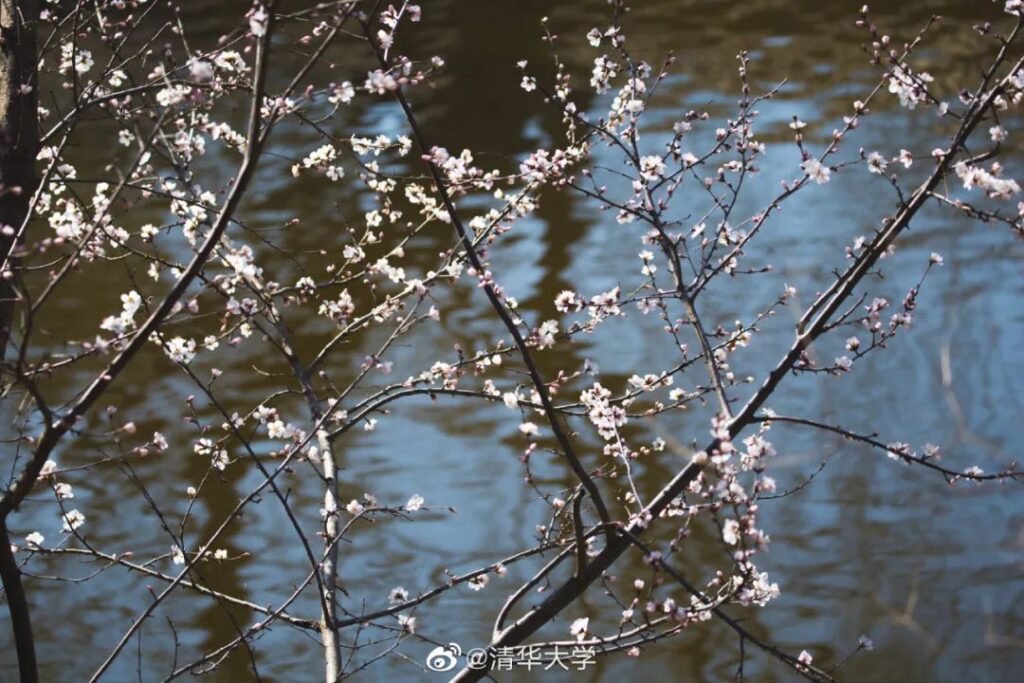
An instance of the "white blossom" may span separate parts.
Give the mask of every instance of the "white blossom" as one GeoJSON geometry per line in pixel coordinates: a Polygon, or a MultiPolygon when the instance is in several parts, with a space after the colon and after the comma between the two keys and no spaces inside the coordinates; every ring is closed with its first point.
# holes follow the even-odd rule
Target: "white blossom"
{"type": "Polygon", "coordinates": [[[576,638],[576,640],[581,641],[586,637],[589,625],[589,617],[582,617],[574,620],[571,624],[569,630],[570,634],[576,638]]]}
{"type": "Polygon", "coordinates": [[[195,340],[176,337],[165,343],[165,352],[172,362],[188,365],[195,357],[196,344],[195,340]]]}
{"type": "Polygon", "coordinates": [[[740,527],[738,521],[734,519],[730,519],[725,521],[722,527],[722,537],[724,542],[729,545],[736,545],[739,540],[739,531],[740,527]]]}
{"type": "Polygon", "coordinates": [[[257,37],[265,36],[269,17],[266,10],[262,4],[257,4],[249,15],[249,27],[252,34],[257,37]]]}
{"type": "Polygon", "coordinates": [[[530,422],[525,422],[520,424],[518,428],[520,432],[529,437],[537,436],[539,430],[538,426],[534,423],[530,422]]]}
{"type": "Polygon", "coordinates": [[[640,159],[640,168],[641,176],[646,179],[652,181],[656,180],[664,174],[665,170],[665,165],[663,159],[658,156],[645,156],[640,159]]]}
{"type": "Polygon", "coordinates": [[[877,152],[871,152],[867,158],[868,167],[870,172],[874,174],[883,174],[887,167],[887,161],[882,155],[877,152]]]}
{"type": "Polygon", "coordinates": [[[801,167],[805,174],[816,183],[820,185],[830,182],[831,169],[814,158],[809,158],[802,163],[801,167]]]}
{"type": "Polygon", "coordinates": [[[87,518],[77,509],[72,509],[64,514],[62,517],[62,530],[69,533],[78,529],[83,525],[87,518]]]}

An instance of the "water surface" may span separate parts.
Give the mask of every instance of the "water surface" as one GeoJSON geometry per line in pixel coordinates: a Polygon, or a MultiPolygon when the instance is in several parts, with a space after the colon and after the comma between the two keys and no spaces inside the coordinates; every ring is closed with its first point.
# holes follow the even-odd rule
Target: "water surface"
{"type": "MultiPolygon", "coordinates": [[[[877,644],[841,669],[843,681],[1018,681],[1024,669],[1024,517],[1019,486],[948,487],[943,480],[837,438],[777,426],[772,435],[780,454],[772,472],[783,491],[801,483],[827,458],[830,464],[797,494],[763,504],[763,523],[773,542],[760,564],[782,588],[782,597],[765,609],[743,615],[754,632],[792,650],[808,649],[826,666],[842,659],[865,633],[877,644]]],[[[947,263],[926,282],[914,327],[844,378],[795,378],[770,404],[780,412],[815,412],[821,419],[914,444],[937,443],[956,466],[1003,466],[1016,455],[1024,411],[1018,377],[1024,375],[1022,245],[1005,231],[934,210],[915,223],[876,289],[897,301],[917,279],[928,252],[939,251],[947,263]]],[[[533,530],[546,516],[523,480],[515,418],[504,408],[419,399],[397,404],[382,429],[344,440],[343,499],[371,491],[382,500],[405,500],[413,491],[457,513],[429,513],[411,524],[382,522],[355,534],[343,551],[341,574],[352,597],[346,609],[379,608],[394,585],[418,590],[532,544],[533,530]]],[[[750,52],[752,83],[761,90],[787,80],[779,97],[761,107],[761,138],[771,147],[743,208],[763,205],[799,164],[786,123],[795,115],[806,121],[809,144],[820,146],[850,107],[878,78],[861,49],[864,36],[853,24],[859,2],[646,0],[627,19],[630,46],[655,64],[671,49],[679,60],[648,114],[646,136],[657,141],[688,108],[728,117],[739,95],[735,55],[750,52]]],[[[563,56],[581,73],[593,57],[582,36],[604,20],[605,2],[546,3],[527,0],[438,0],[427,3],[417,45],[449,62],[444,75],[414,97],[430,140],[455,150],[467,147],[498,159],[517,159],[559,137],[559,119],[519,91],[515,61],[525,58],[542,69],[549,51],[539,38],[541,17],[564,39],[563,56]]],[[[842,247],[871,229],[895,203],[865,171],[840,175],[826,190],[805,192],[778,217],[754,253],[777,266],[770,276],[737,281],[706,296],[701,305],[708,324],[728,326],[770,300],[789,282],[808,298],[842,262],[842,247]]],[[[494,269],[528,314],[550,315],[559,290],[604,291],[637,268],[622,258],[622,230],[607,214],[569,194],[555,194],[493,254],[494,269]]],[[[45,680],[78,680],[100,661],[147,600],[147,580],[112,568],[85,585],[29,581],[45,680]]],[[[215,587],[264,603],[282,600],[309,566],[276,502],[268,497],[233,526],[224,547],[254,557],[205,569],[215,587]]],[[[270,161],[242,212],[251,225],[269,225],[302,209],[304,226],[282,238],[290,249],[324,247],[342,217],[366,210],[367,198],[354,190],[290,177],[285,160],[270,161]]],[[[721,624],[712,623],[646,651],[639,660],[613,655],[574,680],[729,680],[738,666],[738,639],[721,624]]],[[[251,616],[184,593],[166,604],[143,630],[144,681],[160,677],[170,664],[168,616],[176,627],[184,662],[235,637],[229,613],[244,624],[251,616]]],[[[111,469],[109,476],[75,479],[79,507],[103,525],[93,530],[108,549],[163,552],[167,544],[127,479],[111,469]]],[[[463,284],[441,300],[443,327],[394,352],[399,375],[451,355],[453,341],[470,351],[494,341],[498,325],[481,291],[463,284]]],[[[653,322],[643,327],[623,323],[564,354],[542,356],[545,373],[595,360],[610,384],[669,359],[653,322]]],[[[159,429],[181,444],[192,434],[178,417],[190,386],[156,354],[131,371],[117,398],[144,430],[159,429]]],[[[439,642],[484,645],[497,607],[521,574],[514,570],[478,594],[463,587],[416,613],[422,633],[439,642]]],[[[305,681],[321,677],[319,642],[278,625],[255,641],[264,680],[305,681]]],[[[935,147],[937,128],[926,113],[910,117],[890,98],[880,101],[856,144],[887,152],[935,147]]],[[[907,38],[934,13],[945,14],[949,25],[996,19],[993,3],[946,1],[879,4],[875,18],[907,38]]],[[[980,71],[980,49],[940,27],[918,61],[943,82],[958,83],[980,71]]],[[[206,466],[185,452],[144,462],[138,469],[155,498],[173,510],[206,466]]],[[[690,443],[707,439],[706,415],[680,416],[661,422],[657,434],[679,447],[642,471],[638,482],[651,495],[671,476],[690,443]]],[[[240,467],[200,497],[193,538],[210,531],[259,477],[240,467]]],[[[790,341],[791,328],[780,319],[735,360],[737,375],[764,373],[790,341]]],[[[355,134],[404,130],[394,104],[357,105],[332,125],[355,134]]],[[[361,676],[367,680],[442,680],[417,667],[430,645],[416,642],[404,650],[412,660],[388,657],[361,676]]],[[[56,315],[79,336],[100,320],[91,291],[65,292],[56,315]]],[[[305,524],[317,528],[318,483],[301,468],[287,482],[305,524]]],[[[216,40],[224,21],[197,2],[184,12],[199,44],[216,40]]],[[[791,674],[749,647],[745,671],[752,681],[791,680],[791,674]]],[[[379,339],[370,334],[332,361],[332,373],[350,374],[379,339]]],[[[538,457],[533,466],[539,484],[553,489],[570,482],[558,461],[538,457]]],[[[208,677],[231,682],[251,678],[247,657],[236,653],[208,677]]],[[[259,397],[277,382],[250,372],[231,376],[236,391],[259,397]]],[[[10,633],[0,627],[0,678],[15,675],[10,633]]],[[[285,283],[297,277],[292,265],[264,254],[260,264],[285,283]]],[[[136,653],[124,653],[109,680],[136,679],[136,653]]],[[[411,246],[429,255],[451,244],[450,236],[434,235],[411,246]]],[[[59,454],[69,464],[95,455],[84,439],[59,454]]],[[[91,568],[66,561],[36,567],[81,575],[91,568]]],[[[713,548],[697,539],[691,559],[699,566],[713,548]]],[[[315,616],[316,601],[305,598],[292,611],[315,616]]],[[[283,151],[300,132],[285,129],[278,143],[283,151]]],[[[641,563],[620,566],[622,575],[643,575],[641,563]]],[[[235,159],[226,155],[205,161],[214,169],[235,159]]],[[[583,616],[585,606],[572,607],[566,617],[583,616]]],[[[595,112],[608,101],[590,97],[595,112]]]]}

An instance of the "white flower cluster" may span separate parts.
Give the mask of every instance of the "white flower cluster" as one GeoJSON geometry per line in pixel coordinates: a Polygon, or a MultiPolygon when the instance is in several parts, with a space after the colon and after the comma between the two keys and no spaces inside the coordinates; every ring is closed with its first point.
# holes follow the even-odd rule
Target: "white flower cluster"
{"type": "Polygon", "coordinates": [[[345,289],[339,295],[337,300],[324,302],[320,305],[318,313],[323,316],[328,317],[340,324],[345,323],[351,316],[355,310],[355,306],[352,298],[347,289],[345,289]]]}
{"type": "Polygon", "coordinates": [[[599,383],[595,383],[591,389],[585,390],[581,393],[580,400],[587,409],[588,418],[597,429],[601,437],[608,441],[615,439],[619,428],[625,426],[627,422],[627,417],[624,409],[620,405],[611,405],[612,392],[599,383]]]}
{"type": "Polygon", "coordinates": [[[58,68],[60,73],[66,75],[73,69],[76,73],[81,74],[87,73],[95,64],[94,59],[90,51],[71,42],[66,42],[61,45],[61,60],[58,68]]]}
{"type": "Polygon", "coordinates": [[[102,329],[113,332],[119,336],[135,326],[134,318],[142,303],[141,295],[136,291],[133,290],[121,295],[121,299],[123,308],[121,314],[117,316],[109,316],[103,320],[100,326],[102,329]]]}
{"type": "Polygon", "coordinates": [[[330,144],[325,144],[309,154],[299,163],[292,166],[291,170],[293,177],[298,177],[303,169],[316,169],[321,171],[332,181],[340,180],[344,175],[344,168],[334,163],[338,156],[337,148],[330,144]]]}
{"type": "Polygon", "coordinates": [[[191,339],[186,339],[182,337],[175,337],[165,343],[165,353],[173,362],[188,365],[194,359],[196,352],[196,342],[191,339]]]}
{"type": "Polygon", "coordinates": [[[831,171],[829,167],[823,164],[818,160],[814,158],[810,158],[801,163],[801,168],[809,178],[819,185],[828,183],[830,181],[831,171]]]}
{"type": "Polygon", "coordinates": [[[196,454],[210,458],[211,464],[214,468],[220,471],[224,470],[229,462],[227,451],[219,447],[211,440],[207,438],[202,438],[194,444],[193,450],[196,454]]]}
{"type": "Polygon", "coordinates": [[[348,104],[352,101],[355,95],[355,90],[353,85],[350,81],[345,81],[340,84],[333,85],[328,100],[332,105],[348,104]]]}
{"type": "Polygon", "coordinates": [[[552,182],[556,185],[561,184],[557,181],[565,179],[570,166],[581,158],[583,154],[583,150],[577,147],[569,147],[564,150],[558,148],[552,153],[545,149],[540,149],[536,151],[520,164],[520,173],[525,181],[535,183],[552,182]]]}
{"type": "Polygon", "coordinates": [[[618,304],[618,300],[620,295],[620,288],[616,287],[608,292],[601,293],[591,298],[588,306],[590,315],[593,321],[600,321],[610,317],[621,315],[621,310],[618,304]]]}
{"type": "Polygon", "coordinates": [[[920,103],[927,102],[927,84],[934,80],[932,76],[926,72],[921,72],[917,74],[912,73],[909,67],[897,65],[889,75],[889,92],[897,95],[902,106],[913,109],[920,103]]]}
{"type": "Polygon", "coordinates": [[[665,174],[665,167],[664,160],[659,156],[645,156],[640,159],[640,172],[642,177],[646,180],[651,181],[656,181],[665,174]]]}
{"type": "Polygon", "coordinates": [[[590,84],[599,95],[605,92],[610,88],[611,81],[617,76],[619,69],[618,63],[611,59],[606,55],[601,55],[595,59],[590,84]]]}
{"type": "Polygon", "coordinates": [[[963,183],[965,189],[971,189],[978,187],[984,190],[992,198],[1007,199],[1021,191],[1017,182],[1010,178],[1002,178],[997,174],[1002,172],[1002,168],[998,163],[994,163],[990,172],[980,167],[961,161],[954,165],[954,170],[963,183]]]}

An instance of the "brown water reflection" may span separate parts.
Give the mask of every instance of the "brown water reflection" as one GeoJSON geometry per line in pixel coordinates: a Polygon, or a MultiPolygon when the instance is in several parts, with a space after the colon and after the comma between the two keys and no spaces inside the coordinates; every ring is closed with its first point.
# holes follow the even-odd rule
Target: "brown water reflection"
{"type": "MultiPolygon", "coordinates": [[[[827,457],[831,464],[801,493],[763,505],[773,546],[762,562],[784,594],[766,610],[749,615],[752,630],[787,647],[810,649],[818,662],[838,662],[868,633],[878,649],[855,657],[843,670],[848,681],[1018,680],[1024,673],[1024,527],[1020,492],[1007,486],[947,489],[941,479],[924,477],[856,446],[778,427],[780,489],[798,484],[827,457]]],[[[857,373],[840,381],[796,380],[772,407],[819,405],[822,417],[852,419],[902,441],[938,444],[961,464],[1015,456],[1024,410],[1017,378],[1024,372],[1021,246],[1004,233],[935,213],[915,227],[900,251],[910,262],[933,250],[944,253],[947,265],[925,289],[915,329],[857,373]]],[[[423,401],[396,408],[387,431],[355,437],[345,445],[344,499],[372,490],[380,499],[401,498],[413,490],[460,513],[402,525],[383,522],[345,548],[342,573],[351,593],[385,599],[390,587],[422,588],[436,583],[443,569],[468,569],[529,544],[538,511],[529,502],[507,412],[423,401]]],[[[637,3],[628,24],[632,48],[655,62],[669,49],[678,55],[677,74],[659,95],[649,121],[668,128],[681,110],[705,105],[723,115],[737,98],[735,54],[747,49],[758,88],[789,80],[780,100],[765,105],[762,126],[775,122],[778,141],[793,114],[810,123],[809,140],[826,137],[849,104],[875,81],[853,24],[858,2],[649,0],[637,3]]],[[[539,66],[549,58],[538,32],[541,17],[574,45],[563,50],[581,71],[592,56],[581,39],[607,5],[601,0],[571,3],[493,0],[424,1],[425,20],[418,36],[422,53],[444,55],[446,74],[416,100],[430,138],[454,150],[466,147],[516,159],[557,135],[559,121],[522,96],[513,64],[524,57],[539,66]]],[[[528,311],[551,312],[554,294],[570,286],[597,292],[622,272],[620,252],[605,248],[617,235],[606,217],[565,194],[548,196],[538,217],[494,255],[495,269],[528,311]]],[[[111,647],[145,600],[147,581],[111,570],[87,585],[31,584],[47,680],[78,680],[111,647]]],[[[843,245],[866,230],[881,211],[864,178],[849,179],[850,203],[809,193],[760,248],[784,269],[757,285],[775,293],[785,281],[811,293],[838,264],[843,245]]],[[[284,599],[307,566],[275,501],[267,499],[237,522],[226,548],[255,557],[204,569],[213,585],[267,603],[284,599]]],[[[735,674],[738,647],[733,633],[714,623],[634,659],[613,656],[577,680],[728,680],[735,674]]],[[[247,222],[269,225],[301,205],[304,227],[283,237],[290,249],[319,247],[345,214],[355,215],[366,198],[312,181],[297,182],[272,161],[244,212],[247,222]]],[[[174,419],[191,389],[155,355],[134,369],[117,397],[143,430],[160,429],[183,442],[190,428],[174,419]]],[[[125,478],[76,482],[84,508],[108,520],[101,533],[108,548],[167,545],[125,478]]],[[[396,365],[420,367],[458,342],[466,349],[480,348],[493,337],[494,324],[480,292],[465,286],[442,304],[445,332],[398,351],[396,365]]],[[[490,609],[479,608],[487,593],[459,592],[417,615],[424,630],[439,641],[482,646],[509,578],[489,589],[490,609]]],[[[193,656],[229,641],[250,614],[184,594],[162,614],[172,620],[184,651],[193,656]]],[[[319,644],[277,627],[258,640],[258,665],[266,680],[303,681],[320,678],[319,644]]],[[[543,357],[547,372],[595,359],[609,378],[626,378],[639,359],[662,351],[648,348],[643,332],[623,327],[622,334],[575,348],[576,357],[543,357]]],[[[1000,9],[989,2],[930,1],[879,4],[878,19],[908,36],[933,13],[947,14],[949,24],[995,19],[1000,9]]],[[[183,487],[205,473],[205,464],[184,455],[140,465],[139,472],[160,504],[180,511],[183,487]]],[[[210,532],[257,479],[239,467],[200,501],[194,537],[210,532]]],[[[974,44],[951,41],[941,28],[923,62],[941,79],[957,80],[978,70],[974,44]]],[[[886,123],[865,134],[863,146],[893,151],[930,140],[928,121],[880,112],[886,123]]],[[[66,292],[52,325],[92,330],[104,313],[91,307],[102,290],[123,290],[97,280],[94,291],[66,292]]],[[[708,317],[726,326],[771,295],[737,286],[708,299],[708,317]]],[[[400,126],[393,105],[352,110],[338,128],[355,134],[400,126]]],[[[161,615],[147,627],[142,654],[157,673],[168,664],[168,624],[161,615]]],[[[739,362],[738,374],[762,372],[788,338],[779,328],[739,362]]],[[[287,482],[310,529],[318,526],[317,486],[300,472],[287,482]]],[[[664,435],[682,449],[707,432],[704,415],[666,420],[664,435]]],[[[193,40],[213,42],[224,20],[202,3],[188,4],[185,18],[199,29],[193,40]]],[[[371,669],[370,680],[440,680],[395,657],[371,669]]],[[[657,490],[678,463],[678,454],[645,469],[639,482],[647,491],[657,490]]],[[[251,678],[249,659],[240,651],[210,677],[231,682],[251,678]]],[[[752,654],[745,668],[752,681],[789,680],[772,662],[752,654]]],[[[794,171],[792,151],[779,151],[779,168],[765,168],[764,197],[794,171]]],[[[229,373],[237,391],[259,396],[274,384],[252,373],[229,373]]],[[[332,360],[338,378],[352,372],[375,340],[332,360]]],[[[418,238],[411,249],[433,254],[451,243],[449,235],[418,238]]],[[[550,484],[567,481],[555,462],[539,462],[535,473],[550,484]]],[[[887,286],[900,293],[918,274],[894,267],[887,286]]],[[[110,680],[134,679],[135,663],[125,656],[110,680]]],[[[267,259],[261,266],[294,281],[294,267],[267,259]]],[[[712,564],[713,547],[696,542],[693,563],[712,564]]],[[[60,455],[68,463],[90,451],[82,439],[60,455]]],[[[0,676],[14,676],[13,656],[2,656],[0,676]]],[[[0,648],[11,653],[8,630],[0,627],[0,648]]],[[[307,599],[294,611],[316,614],[316,603],[307,599]]],[[[296,131],[286,131],[278,144],[286,148],[296,131]]],[[[638,562],[620,573],[644,575],[638,562]]],[[[220,4],[226,11],[249,7],[237,2],[220,4]]]]}

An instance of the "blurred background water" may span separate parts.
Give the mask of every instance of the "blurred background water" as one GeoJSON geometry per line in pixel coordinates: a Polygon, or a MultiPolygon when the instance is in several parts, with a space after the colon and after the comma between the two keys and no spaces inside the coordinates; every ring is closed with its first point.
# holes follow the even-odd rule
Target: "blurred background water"
{"type": "MultiPolygon", "coordinates": [[[[848,681],[1017,681],[1024,673],[1024,510],[1019,485],[956,486],[839,438],[777,426],[771,434],[780,454],[770,470],[783,491],[801,483],[828,458],[830,464],[800,493],[762,504],[763,526],[773,541],[758,563],[781,586],[782,596],[766,609],[743,614],[752,631],[792,650],[808,649],[824,667],[839,662],[866,633],[877,649],[854,657],[839,673],[848,681]]],[[[1023,412],[1019,378],[1024,373],[1021,244],[1003,228],[972,223],[934,208],[916,222],[869,292],[898,302],[919,277],[932,250],[946,258],[923,287],[914,326],[843,378],[791,377],[769,405],[780,412],[809,414],[890,440],[940,445],[950,466],[1000,468],[1017,456],[1023,412]]],[[[383,501],[405,501],[412,492],[457,513],[429,512],[412,523],[381,522],[356,532],[342,551],[341,573],[354,611],[382,607],[394,585],[415,592],[532,544],[535,525],[547,519],[524,480],[515,417],[505,408],[415,399],[395,404],[376,432],[355,434],[342,445],[344,500],[371,492],[383,501]]],[[[645,0],[626,19],[629,47],[656,65],[672,49],[678,60],[647,115],[645,138],[653,146],[689,108],[729,117],[739,96],[735,55],[746,49],[755,92],[787,79],[779,97],[760,106],[759,137],[770,146],[741,209],[763,206],[800,164],[787,124],[794,115],[807,122],[807,143],[818,150],[844,115],[879,79],[861,48],[865,35],[853,25],[861,2],[645,0]]],[[[416,52],[444,56],[445,73],[413,97],[431,141],[503,164],[559,139],[559,119],[521,91],[515,62],[526,57],[539,73],[550,63],[539,25],[546,15],[572,70],[586,73],[594,54],[582,37],[591,27],[607,25],[605,1],[550,3],[529,0],[432,0],[416,33],[416,52]]],[[[859,167],[836,175],[831,185],[801,193],[767,229],[749,259],[776,265],[772,275],[734,280],[702,298],[707,324],[728,326],[771,302],[787,282],[798,287],[803,305],[843,264],[843,249],[896,205],[884,182],[859,167]]],[[[638,243],[622,248],[623,229],[607,214],[567,193],[555,193],[493,253],[494,271],[529,315],[550,316],[560,289],[597,293],[636,275],[638,243]]],[[[45,680],[78,680],[94,669],[148,599],[149,580],[112,568],[84,585],[29,580],[45,680]]],[[[222,546],[251,557],[204,568],[212,585],[264,604],[284,599],[309,566],[275,500],[268,499],[247,509],[222,546]]],[[[303,225],[280,238],[291,249],[330,248],[343,219],[368,209],[368,198],[351,186],[291,178],[287,160],[269,159],[242,211],[247,222],[268,227],[301,210],[303,225]]],[[[934,13],[946,17],[915,62],[944,84],[974,82],[987,54],[964,27],[1000,17],[1000,3],[949,1],[882,3],[872,7],[878,24],[907,39],[934,13]]],[[[534,672],[541,680],[731,680],[738,663],[737,638],[715,621],[645,651],[638,660],[616,654],[573,676],[534,672]]],[[[162,679],[173,655],[166,617],[172,619],[182,648],[179,664],[236,636],[229,615],[245,625],[252,616],[185,593],[163,606],[146,626],[139,650],[145,680],[162,679]]],[[[71,478],[94,537],[104,549],[164,552],[169,545],[125,476],[71,478]]],[[[673,352],[653,320],[636,325],[636,314],[570,350],[541,355],[546,374],[596,360],[605,383],[616,385],[637,370],[666,366],[673,352]]],[[[496,322],[481,291],[462,283],[440,301],[443,325],[393,352],[398,377],[453,356],[452,343],[476,350],[495,340],[496,322]]],[[[180,418],[190,386],[159,354],[151,354],[121,384],[116,401],[143,430],[160,429],[179,445],[194,436],[180,418]]],[[[420,631],[435,640],[477,647],[486,643],[495,611],[521,574],[516,568],[477,594],[462,586],[417,613],[420,631]]],[[[943,141],[933,110],[910,114],[887,95],[847,149],[928,152],[943,141]]],[[[319,642],[279,625],[258,637],[255,647],[263,680],[301,681],[321,678],[319,642]]],[[[676,448],[640,470],[638,483],[650,496],[673,474],[689,444],[706,440],[707,417],[680,415],[633,433],[665,438],[676,448]]],[[[138,470],[155,499],[172,511],[181,507],[184,488],[204,474],[206,464],[182,449],[141,463],[138,470]]],[[[95,285],[64,293],[52,315],[73,335],[89,336],[121,290],[95,276],[95,285]]],[[[260,478],[252,468],[235,466],[198,499],[193,540],[209,532],[260,478]]],[[[337,134],[404,133],[394,104],[362,99],[332,124],[337,134]]],[[[760,377],[791,341],[791,320],[777,319],[733,361],[737,374],[760,377]]],[[[197,45],[210,45],[247,3],[223,2],[223,15],[189,2],[183,15],[197,45]]],[[[404,650],[413,661],[387,657],[361,676],[368,680],[443,680],[418,667],[430,645],[419,642],[404,650]]],[[[225,359],[221,391],[258,398],[279,382],[247,371],[254,358],[225,359]]],[[[286,482],[307,529],[317,529],[318,482],[300,470],[286,482]]],[[[792,674],[747,646],[746,674],[754,681],[790,680],[792,674]]],[[[532,464],[537,483],[552,490],[569,482],[561,463],[538,455],[532,464]]],[[[339,375],[356,367],[380,340],[369,334],[332,360],[339,375]]],[[[253,676],[246,655],[236,652],[209,679],[246,681],[253,676]]],[[[0,678],[14,678],[15,665],[5,611],[0,631],[0,678]]],[[[38,573],[87,574],[93,566],[67,559],[33,564],[38,573]]],[[[298,278],[292,263],[261,252],[260,265],[283,283],[298,278]]],[[[82,437],[59,453],[65,466],[93,459],[95,446],[82,437]]],[[[138,679],[134,644],[110,671],[109,680],[138,679]]],[[[413,242],[410,253],[436,254],[452,237],[436,235],[413,242]]],[[[697,566],[719,550],[698,536],[686,555],[697,566]]],[[[294,155],[304,130],[282,129],[276,150],[294,155]]],[[[54,525],[29,506],[19,520],[26,532],[54,525]]],[[[213,174],[236,158],[226,151],[204,160],[213,174]]],[[[632,560],[616,570],[623,576],[644,576],[642,563],[632,560]]],[[[316,600],[303,599],[292,611],[316,616],[316,600]]],[[[590,98],[594,112],[608,107],[607,98],[590,98]]],[[[272,68],[284,79],[288,65],[284,58],[272,68]]],[[[567,619],[586,614],[585,606],[568,610],[567,619]]],[[[1016,147],[1007,165],[1020,166],[1016,147]]],[[[566,621],[551,633],[564,638],[566,621]]]]}

